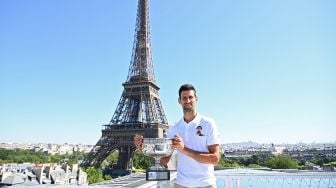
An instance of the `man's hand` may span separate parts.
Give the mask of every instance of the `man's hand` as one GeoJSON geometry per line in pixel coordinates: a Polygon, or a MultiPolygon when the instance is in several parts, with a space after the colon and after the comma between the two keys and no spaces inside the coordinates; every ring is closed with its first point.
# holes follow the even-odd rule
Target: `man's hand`
{"type": "Polygon", "coordinates": [[[180,151],[182,151],[184,148],[185,147],[184,142],[181,137],[177,134],[175,136],[174,134],[172,147],[180,151]]]}
{"type": "MultiPolygon", "coordinates": [[[[191,149],[185,146],[184,142],[181,137],[177,134],[173,137],[173,142],[172,146],[180,152],[188,156],[201,163],[217,165],[220,159],[219,150],[219,146],[218,144],[210,145],[208,147],[208,152],[201,152],[194,150],[191,149]]],[[[164,162],[163,160],[162,163],[164,162]]]]}
{"type": "Polygon", "coordinates": [[[171,155],[163,157],[160,159],[160,165],[165,166],[166,166],[169,161],[171,157],[171,155]]]}
{"type": "Polygon", "coordinates": [[[143,136],[138,134],[135,134],[134,141],[134,145],[135,143],[136,150],[141,150],[142,148],[143,136]]]}

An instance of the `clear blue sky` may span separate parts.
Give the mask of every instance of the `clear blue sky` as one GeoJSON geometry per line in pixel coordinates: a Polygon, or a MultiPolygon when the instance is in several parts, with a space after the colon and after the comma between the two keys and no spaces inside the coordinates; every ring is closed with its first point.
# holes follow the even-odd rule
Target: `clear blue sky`
{"type": "MultiPolygon", "coordinates": [[[[160,95],[169,123],[175,122],[181,118],[182,112],[177,102],[177,90],[182,83],[192,83],[196,86],[199,98],[198,110],[201,114],[213,117],[217,123],[224,143],[247,141],[253,141],[261,143],[336,142],[336,0],[254,0],[216,0],[208,1],[186,0],[152,0],[150,4],[151,33],[156,81],[160,88],[160,95]]],[[[81,0],[31,0],[0,0],[0,142],[31,142],[96,144],[101,135],[101,125],[106,124],[110,121],[119,101],[123,88],[121,84],[126,81],[133,44],[137,4],[137,0],[101,0],[97,1],[81,0]]]]}

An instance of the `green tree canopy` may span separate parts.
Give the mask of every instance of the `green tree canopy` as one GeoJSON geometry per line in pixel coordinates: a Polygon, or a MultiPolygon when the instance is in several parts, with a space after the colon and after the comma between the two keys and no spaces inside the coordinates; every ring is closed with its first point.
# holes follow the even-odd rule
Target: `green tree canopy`
{"type": "Polygon", "coordinates": [[[95,183],[99,182],[104,181],[103,176],[102,170],[101,169],[97,169],[92,167],[88,167],[85,171],[87,174],[87,178],[89,182],[89,184],[95,183]]]}
{"type": "Polygon", "coordinates": [[[147,169],[151,166],[152,162],[152,159],[146,156],[142,153],[140,152],[136,152],[134,156],[133,163],[133,167],[137,169],[147,169]]]}
{"type": "Polygon", "coordinates": [[[272,158],[266,161],[266,166],[273,169],[297,169],[299,165],[298,166],[298,161],[292,159],[287,156],[283,155],[279,155],[274,158],[272,158]]]}

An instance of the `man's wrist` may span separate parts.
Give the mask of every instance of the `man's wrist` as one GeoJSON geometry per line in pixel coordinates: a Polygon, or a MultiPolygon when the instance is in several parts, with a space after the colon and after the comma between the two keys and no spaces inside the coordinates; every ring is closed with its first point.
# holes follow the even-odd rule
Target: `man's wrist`
{"type": "Polygon", "coordinates": [[[189,150],[185,145],[181,150],[182,153],[188,156],[190,156],[189,151],[188,153],[189,150]]]}

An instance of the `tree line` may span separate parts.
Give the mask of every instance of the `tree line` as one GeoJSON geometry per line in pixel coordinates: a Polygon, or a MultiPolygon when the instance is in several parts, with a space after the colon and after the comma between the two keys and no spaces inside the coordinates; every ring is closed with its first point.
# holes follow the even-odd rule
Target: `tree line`
{"type": "MultiPolygon", "coordinates": [[[[245,158],[226,158],[223,154],[219,163],[215,168],[217,169],[230,168],[263,168],[265,167],[273,169],[304,169],[305,164],[307,161],[321,166],[326,164],[336,166],[336,158],[320,154],[309,160],[291,158],[285,155],[276,155],[278,156],[263,154],[258,154],[245,158]]],[[[78,162],[84,159],[86,155],[84,152],[79,152],[77,151],[70,154],[64,154],[62,155],[58,154],[52,155],[42,151],[18,149],[11,150],[0,148],[0,164],[7,163],[22,163],[26,162],[37,163],[55,163],[62,164],[66,163],[70,165],[78,162]]],[[[100,169],[91,167],[84,169],[88,176],[89,184],[111,179],[109,175],[104,173],[102,169],[112,166],[117,163],[118,157],[118,151],[115,151],[108,156],[101,165],[100,169]]],[[[144,171],[150,167],[152,163],[152,160],[140,152],[136,152],[133,159],[133,170],[138,171],[144,171]]]]}
{"type": "Polygon", "coordinates": [[[72,164],[76,163],[80,160],[83,160],[86,154],[83,152],[75,151],[71,154],[67,153],[62,155],[60,154],[54,154],[54,155],[46,153],[41,150],[36,151],[32,149],[14,149],[12,150],[8,149],[0,148],[0,164],[7,163],[22,163],[27,162],[39,164],[44,163],[59,163],[57,164],[63,163],[72,164]]]}

